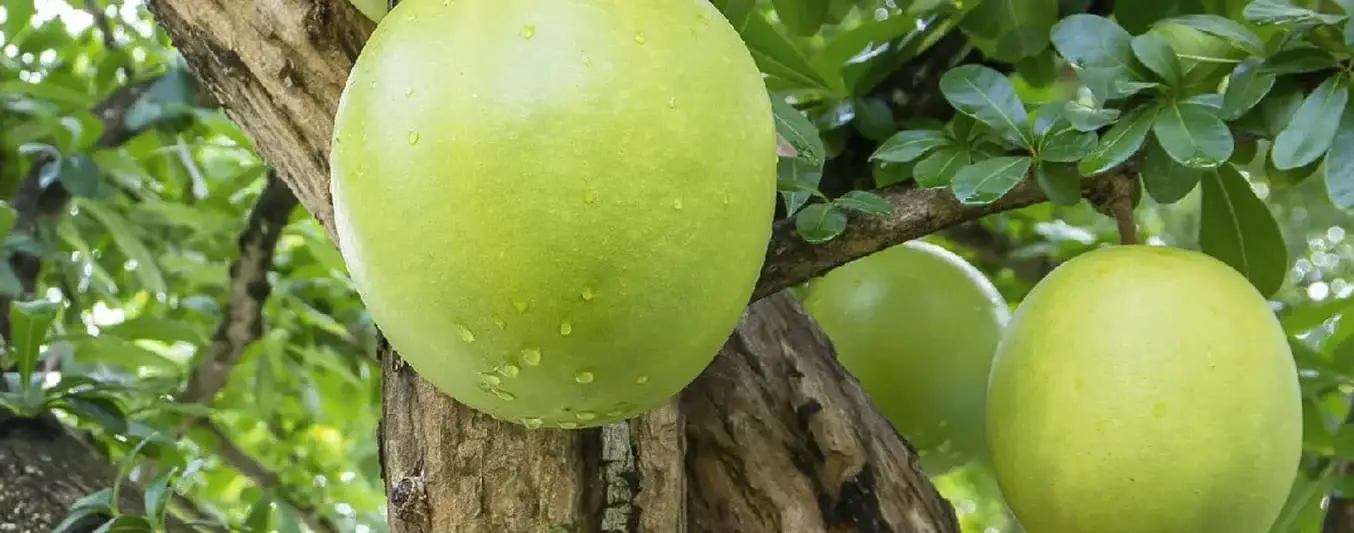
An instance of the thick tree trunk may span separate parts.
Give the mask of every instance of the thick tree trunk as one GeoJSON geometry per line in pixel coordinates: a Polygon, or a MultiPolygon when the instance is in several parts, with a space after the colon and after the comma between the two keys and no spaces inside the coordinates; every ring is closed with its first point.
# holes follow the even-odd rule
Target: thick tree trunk
{"type": "MultiPolygon", "coordinates": [[[[549,531],[843,531],[956,532],[954,515],[917,468],[914,454],[834,361],[824,336],[788,296],[775,295],[753,304],[714,364],[673,403],[629,422],[589,431],[529,430],[480,415],[437,392],[383,345],[385,401],[382,440],[392,531],[486,532],[549,531]]],[[[310,212],[334,234],[327,165],[333,116],[345,79],[372,25],[344,0],[280,0],[265,2],[214,0],[150,0],[154,12],[204,84],[240,124],[310,212]]],[[[926,191],[890,201],[909,208],[905,217],[891,221],[898,231],[868,240],[846,234],[834,247],[849,250],[915,238],[922,224],[970,219],[984,213],[1040,200],[1036,186],[1014,192],[1008,201],[979,210],[965,210],[951,199],[926,191]]],[[[818,269],[847,260],[794,244],[770,249],[771,254],[807,257],[797,268],[818,269]]],[[[778,269],[761,289],[795,281],[778,269]]]]}

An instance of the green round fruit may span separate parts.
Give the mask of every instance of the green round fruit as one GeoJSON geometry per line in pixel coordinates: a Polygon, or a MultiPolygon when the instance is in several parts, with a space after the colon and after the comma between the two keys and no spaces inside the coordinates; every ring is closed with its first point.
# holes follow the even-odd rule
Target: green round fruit
{"type": "Polygon", "coordinates": [[[374,21],[379,22],[388,11],[388,0],[350,0],[355,7],[365,16],[374,21]]]}
{"type": "Polygon", "coordinates": [[[1093,533],[1268,532],[1284,504],[1300,460],[1303,416],[1296,368],[1284,331],[1262,295],[1236,270],[1203,253],[1168,247],[1116,246],[1085,253],[1063,264],[1038,284],[1018,308],[1006,330],[993,365],[987,400],[988,433],[993,467],[1006,500],[1026,530],[1041,533],[1093,533]]]}
{"type": "Polygon", "coordinates": [[[860,381],[862,386],[887,419],[918,449],[927,473],[940,476],[954,466],[985,456],[984,413],[985,390],[992,358],[1009,312],[998,291],[979,271],[954,253],[929,243],[914,240],[848,263],[812,282],[803,304],[834,344],[840,363],[860,381]]]}
{"type": "Polygon", "coordinates": [[[705,0],[542,2],[527,0],[405,0],[379,24],[356,63],[339,104],[332,155],[332,191],[340,246],[358,292],[391,344],[420,375],[451,397],[490,415],[532,427],[591,427],[634,416],[673,397],[709,364],[735,326],[752,293],[770,238],[776,192],[776,139],[769,97],[753,60],[732,26],[705,0]]]}

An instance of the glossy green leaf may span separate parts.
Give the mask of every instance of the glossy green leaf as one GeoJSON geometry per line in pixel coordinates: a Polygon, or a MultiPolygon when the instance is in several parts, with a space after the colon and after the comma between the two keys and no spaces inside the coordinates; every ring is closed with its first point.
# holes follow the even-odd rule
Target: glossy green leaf
{"type": "Polygon", "coordinates": [[[1158,140],[1147,147],[1140,173],[1141,180],[1147,194],[1157,202],[1163,204],[1172,204],[1181,200],[1199,185],[1204,170],[1183,166],[1165,151],[1158,140]]]}
{"type": "Polygon", "coordinates": [[[36,368],[41,346],[44,344],[48,330],[55,319],[59,310],[58,305],[46,300],[11,301],[10,317],[11,331],[13,338],[12,355],[17,362],[21,383],[27,384],[36,368]]]}
{"type": "Polygon", "coordinates": [[[1100,138],[1096,148],[1085,158],[1080,161],[1078,168],[1083,176],[1094,176],[1110,170],[1127,160],[1138,151],[1152,126],[1158,112],[1157,108],[1145,106],[1132,110],[1104,134],[1100,138]]]}
{"type": "Polygon", "coordinates": [[[818,129],[805,115],[781,98],[772,98],[771,102],[777,132],[788,141],[800,152],[799,157],[820,165],[825,159],[825,147],[818,129]]]}
{"type": "Polygon", "coordinates": [[[805,204],[812,195],[818,192],[818,186],[822,176],[822,168],[800,158],[779,158],[777,166],[777,189],[781,192],[786,204],[787,213],[794,214],[805,204]]]}
{"type": "Polygon", "coordinates": [[[845,230],[848,218],[845,212],[833,205],[818,203],[806,207],[795,215],[795,226],[798,233],[805,241],[814,244],[826,242],[835,238],[845,230]]]}
{"type": "Polygon", "coordinates": [[[1345,17],[1341,15],[1325,14],[1298,6],[1287,0],[1254,0],[1244,8],[1243,15],[1247,21],[1262,24],[1278,24],[1282,25],[1303,24],[1335,24],[1341,22],[1345,17]]]}
{"type": "Polygon", "coordinates": [[[102,195],[103,186],[102,182],[103,178],[99,167],[91,156],[84,154],[74,154],[62,158],[59,173],[59,181],[72,195],[82,197],[98,197],[102,195]]]}
{"type": "Polygon", "coordinates": [[[980,121],[997,131],[1004,137],[1025,147],[1033,147],[1027,113],[1012,84],[1004,75],[989,67],[978,65],[963,65],[949,70],[941,78],[940,87],[946,98],[956,110],[980,121]]]}
{"type": "Polygon", "coordinates": [[[908,162],[919,158],[932,150],[953,144],[953,142],[944,132],[936,130],[904,130],[891,136],[872,154],[870,159],[898,163],[908,162]]]}
{"type": "Polygon", "coordinates": [[[94,396],[67,396],[63,400],[66,409],[76,415],[94,422],[115,433],[124,433],[128,427],[128,420],[123,408],[116,402],[106,397],[94,396]]]}
{"type": "Polygon", "coordinates": [[[1064,18],[1052,27],[1051,41],[1059,53],[1078,70],[1079,75],[1101,103],[1119,96],[1119,91],[1113,83],[1117,80],[1139,80],[1145,78],[1134,64],[1134,56],[1131,43],[1133,36],[1109,19],[1097,15],[1075,14],[1064,18]]]}
{"type": "Polygon", "coordinates": [[[164,514],[168,507],[169,498],[172,493],[170,483],[178,472],[178,467],[173,467],[159,475],[146,487],[144,495],[144,504],[145,516],[149,518],[155,523],[164,524],[164,514]]]}
{"type": "Polygon", "coordinates": [[[1204,172],[1202,180],[1203,190],[1199,243],[1202,251],[1228,264],[1246,276],[1262,295],[1269,297],[1277,291],[1284,281],[1288,266],[1287,250],[1277,223],[1266,205],[1256,195],[1250,184],[1231,164],[1204,172]]]}
{"type": "Polygon", "coordinates": [[[959,170],[955,176],[951,186],[955,196],[965,205],[982,205],[998,200],[1018,184],[1028,174],[1032,161],[1031,157],[998,157],[977,162],[959,170]]]}
{"type": "Polygon", "coordinates": [[[799,87],[833,89],[810,64],[798,46],[792,41],[777,31],[763,15],[754,10],[747,14],[741,27],[736,26],[754,60],[761,71],[770,76],[774,76],[799,87]]]}
{"type": "Polygon", "coordinates": [[[893,213],[892,205],[886,200],[872,192],[860,190],[853,190],[834,200],[833,204],[843,209],[878,216],[887,216],[893,213]]]}
{"type": "Polygon", "coordinates": [[[26,27],[30,24],[35,11],[35,4],[34,0],[6,0],[4,6],[6,13],[4,25],[2,29],[7,41],[11,41],[26,27]]]}
{"type": "Polygon", "coordinates": [[[1054,162],[1076,162],[1090,154],[1096,147],[1098,138],[1094,132],[1082,132],[1070,126],[1052,133],[1042,140],[1038,155],[1040,160],[1054,162]]]}
{"type": "Polygon", "coordinates": [[[100,202],[79,202],[81,209],[100,221],[109,231],[114,241],[125,254],[137,262],[135,272],[144,289],[156,293],[166,292],[167,288],[164,278],[156,262],[155,256],[142,241],[140,231],[114,210],[100,202]]]}
{"type": "Polygon", "coordinates": [[[1216,167],[1224,162],[1231,156],[1235,144],[1230,129],[1211,111],[1201,104],[1177,103],[1163,107],[1153,124],[1153,132],[1160,144],[1171,157],[1184,166],[1203,169],[1216,167]]]}
{"type": "Polygon", "coordinates": [[[815,34],[822,25],[827,15],[828,2],[821,0],[771,0],[782,23],[792,31],[800,35],[807,36],[815,34]]]}
{"type": "Polygon", "coordinates": [[[1085,132],[1094,131],[1114,123],[1120,116],[1119,109],[1092,107],[1079,102],[1066,102],[1063,115],[1077,130],[1085,132]]]}
{"type": "Polygon", "coordinates": [[[273,503],[271,498],[264,498],[255,502],[251,507],[248,515],[244,523],[246,530],[250,533],[265,533],[271,531],[273,510],[273,503]]]}
{"type": "Polygon", "coordinates": [[[1265,132],[1270,138],[1277,137],[1291,122],[1298,109],[1304,104],[1305,96],[1292,80],[1285,78],[1279,78],[1269,94],[1261,102],[1259,107],[1265,132]]]}
{"type": "Polygon", "coordinates": [[[18,214],[16,210],[4,201],[0,201],[0,236],[8,235],[13,228],[17,220],[18,214]]]}
{"type": "Polygon", "coordinates": [[[1293,116],[1291,121],[1276,138],[1272,147],[1274,164],[1280,169],[1290,169],[1308,164],[1320,158],[1330,146],[1340,122],[1340,118],[1348,100],[1348,81],[1342,74],[1327,79],[1307,97],[1293,116]]]}
{"type": "Polygon", "coordinates": [[[1295,74],[1313,72],[1336,68],[1339,64],[1337,59],[1328,51],[1314,47],[1300,47],[1280,51],[1267,58],[1262,65],[1263,70],[1277,74],[1295,74]]]}
{"type": "Polygon", "coordinates": [[[134,515],[121,515],[101,525],[99,528],[95,529],[93,533],[154,533],[155,529],[151,523],[143,517],[134,515]]]}
{"type": "Polygon", "coordinates": [[[919,161],[913,169],[914,179],[920,187],[927,188],[947,187],[952,183],[959,170],[969,165],[971,161],[971,154],[968,150],[958,147],[946,147],[935,151],[925,158],[919,161]]]}
{"type": "Polygon", "coordinates": [[[1333,204],[1345,210],[1354,210],[1354,106],[1347,105],[1332,143],[1325,159],[1324,168],[1326,189],[1333,204]]]}
{"type": "Polygon", "coordinates": [[[1183,72],[1175,52],[1164,38],[1156,34],[1149,33],[1135,36],[1131,42],[1131,47],[1136,57],[1165,82],[1168,86],[1179,87],[1183,82],[1183,72]]]}
{"type": "Polygon", "coordinates": [[[113,514],[112,497],[112,488],[104,488],[80,498],[72,505],[70,512],[63,521],[53,528],[52,533],[67,533],[75,525],[88,516],[99,514],[113,514]]]}
{"type": "Polygon", "coordinates": [[[1273,159],[1273,152],[1271,148],[1266,155],[1265,159],[1264,174],[1269,184],[1276,189],[1290,188],[1299,185],[1315,174],[1319,168],[1322,161],[1318,159],[1306,165],[1290,169],[1280,169],[1275,166],[1273,159]]]}
{"type": "Polygon", "coordinates": [[[1222,38],[1254,55],[1261,55],[1265,53],[1265,46],[1262,40],[1253,32],[1239,23],[1229,18],[1212,14],[1193,14],[1166,19],[1163,23],[1172,23],[1184,25],[1222,38]]]}
{"type": "Polygon", "coordinates": [[[1223,96],[1222,118],[1229,121],[1238,119],[1249,111],[1266,96],[1274,85],[1277,77],[1274,73],[1260,69],[1258,63],[1253,60],[1239,64],[1229,78],[1227,88],[1223,96]]]}
{"type": "Polygon", "coordinates": [[[1081,186],[1081,177],[1077,170],[1075,165],[1069,164],[1044,162],[1040,161],[1037,166],[1035,174],[1036,182],[1052,202],[1059,205],[1070,206],[1076,205],[1082,199],[1081,186]]]}
{"type": "Polygon", "coordinates": [[[917,27],[915,18],[903,15],[895,15],[882,20],[867,20],[843,33],[833,35],[824,46],[822,50],[812,57],[810,64],[825,77],[834,77],[846,83],[842,72],[843,68],[856,58],[874,51],[879,47],[910,32],[915,31],[917,27]]]}

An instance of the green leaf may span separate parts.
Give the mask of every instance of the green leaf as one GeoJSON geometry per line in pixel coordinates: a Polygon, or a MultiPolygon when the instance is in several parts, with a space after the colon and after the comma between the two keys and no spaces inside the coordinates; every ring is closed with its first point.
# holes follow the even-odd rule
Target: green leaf
{"type": "Polygon", "coordinates": [[[994,69],[980,65],[963,65],[949,70],[941,78],[940,87],[945,97],[957,111],[983,122],[1011,141],[1028,148],[1033,146],[1027,114],[1010,80],[994,69]]]}
{"type": "Polygon", "coordinates": [[[807,202],[810,197],[818,192],[818,185],[822,176],[822,168],[800,158],[779,158],[777,168],[777,189],[781,192],[786,204],[787,213],[792,215],[807,202]]]}
{"type": "Polygon", "coordinates": [[[271,526],[273,511],[273,503],[271,497],[265,497],[255,502],[251,507],[248,515],[244,523],[246,531],[250,533],[264,533],[271,530],[271,526]]]}
{"type": "Polygon", "coordinates": [[[919,161],[913,169],[913,176],[919,187],[927,188],[937,188],[950,186],[959,170],[969,165],[971,161],[971,153],[966,149],[958,147],[945,147],[935,151],[929,156],[919,161]]]}
{"type": "Polygon", "coordinates": [[[1274,294],[1284,282],[1288,264],[1287,251],[1277,223],[1263,201],[1258,198],[1249,183],[1231,164],[1205,171],[1202,179],[1203,191],[1199,241],[1202,251],[1226,263],[1245,275],[1263,296],[1268,297],[1274,294]]]}
{"type": "Polygon", "coordinates": [[[1092,107],[1079,102],[1068,101],[1065,106],[1063,114],[1064,118],[1078,130],[1084,132],[1095,131],[1116,121],[1120,116],[1120,112],[1116,109],[1092,107]]]}
{"type": "Polygon", "coordinates": [[[1274,163],[1278,169],[1290,169],[1305,165],[1320,158],[1330,146],[1340,122],[1340,118],[1348,100],[1348,83],[1342,74],[1327,79],[1306,98],[1289,123],[1274,141],[1272,148],[1274,163]]]}
{"type": "Polygon", "coordinates": [[[796,230],[805,241],[814,244],[826,242],[835,238],[845,230],[848,218],[845,212],[833,205],[820,203],[807,206],[795,215],[796,230]]]}
{"type": "Polygon", "coordinates": [[[84,197],[99,197],[102,192],[102,173],[95,161],[87,154],[74,154],[63,158],[60,166],[59,175],[60,182],[73,196],[84,197]]]}
{"type": "Polygon", "coordinates": [[[1078,74],[1095,96],[1096,100],[1101,103],[1119,96],[1119,91],[1113,83],[1117,80],[1139,80],[1143,78],[1134,65],[1134,54],[1132,48],[1132,35],[1109,19],[1097,15],[1075,14],[1064,18],[1052,27],[1051,38],[1053,45],[1062,56],[1078,70],[1078,74]]]}
{"type": "Polygon", "coordinates": [[[52,533],[65,533],[78,522],[91,515],[101,514],[110,515],[114,513],[112,506],[112,488],[104,488],[78,499],[72,506],[70,514],[59,524],[53,529],[52,533]]]}
{"type": "Polygon", "coordinates": [[[1127,160],[1140,149],[1147,134],[1151,128],[1158,112],[1157,107],[1145,106],[1131,111],[1123,118],[1100,137],[1098,145],[1086,158],[1082,159],[1078,166],[1079,172],[1084,176],[1094,176],[1112,169],[1127,160]]]}
{"type": "Polygon", "coordinates": [[[756,4],[756,0],[709,0],[725,17],[732,26],[737,30],[741,32],[746,23],[747,19],[750,15],[756,4]]]}
{"type": "Polygon", "coordinates": [[[1156,34],[1148,33],[1134,37],[1131,42],[1131,47],[1136,57],[1146,66],[1161,78],[1168,85],[1172,87],[1179,87],[1183,82],[1183,72],[1175,52],[1164,38],[1156,34]]]}
{"type": "Polygon", "coordinates": [[[1316,173],[1322,162],[1319,158],[1306,165],[1292,169],[1280,169],[1275,166],[1273,159],[1273,149],[1266,152],[1264,173],[1271,187],[1278,189],[1294,187],[1304,182],[1316,173]]]}
{"type": "Polygon", "coordinates": [[[1036,169],[1036,182],[1052,202],[1060,205],[1071,206],[1078,204],[1081,199],[1081,178],[1075,165],[1058,163],[1040,162],[1036,169]]]}
{"type": "Polygon", "coordinates": [[[1297,24],[1337,24],[1346,18],[1341,15],[1323,14],[1312,10],[1297,6],[1286,0],[1254,0],[1243,9],[1243,17],[1248,21],[1260,24],[1292,25],[1297,24]]]}
{"type": "Polygon", "coordinates": [[[122,515],[103,524],[92,533],[154,533],[155,530],[152,524],[143,517],[132,515],[122,515]]]}
{"type": "Polygon", "coordinates": [[[1322,508],[1322,503],[1335,487],[1339,462],[1330,462],[1327,466],[1318,471],[1315,477],[1310,477],[1303,468],[1297,472],[1283,507],[1275,522],[1267,533],[1289,533],[1318,531],[1321,526],[1321,521],[1325,513],[1322,508]]]}
{"type": "Polygon", "coordinates": [[[800,154],[799,158],[804,158],[816,165],[821,165],[825,159],[825,147],[818,129],[805,115],[781,98],[772,98],[771,103],[777,132],[793,145],[800,154]]]}
{"type": "Polygon", "coordinates": [[[1230,18],[1211,14],[1194,14],[1165,19],[1162,23],[1175,23],[1193,28],[1227,40],[1233,45],[1238,47],[1253,55],[1263,55],[1265,51],[1264,43],[1255,33],[1230,18]]]}
{"type": "Polygon", "coordinates": [[[1266,59],[1261,68],[1269,72],[1277,74],[1296,74],[1313,72],[1335,68],[1339,66],[1338,60],[1327,51],[1313,47],[1302,47],[1279,51],[1266,59]]]}
{"type": "Polygon", "coordinates": [[[17,360],[21,382],[27,385],[35,369],[41,347],[46,339],[47,332],[57,315],[58,305],[46,300],[11,301],[10,319],[13,341],[13,354],[17,360]]]}
{"type": "Polygon", "coordinates": [[[17,221],[17,211],[4,201],[0,201],[0,236],[8,235],[17,221]]]}
{"type": "Polygon", "coordinates": [[[127,431],[128,423],[125,412],[116,402],[108,398],[99,396],[86,396],[73,395],[63,398],[63,403],[71,413],[99,424],[109,431],[121,435],[127,431]]]}
{"type": "Polygon", "coordinates": [[[959,170],[954,179],[952,189],[956,197],[965,205],[982,205],[998,200],[1017,185],[1028,174],[1032,161],[1030,157],[1022,156],[1018,157],[998,157],[978,162],[959,170]]]}
{"type": "Polygon", "coordinates": [[[1162,148],[1180,164],[1193,168],[1212,168],[1222,164],[1231,156],[1235,143],[1230,131],[1225,124],[1207,106],[1187,103],[1175,103],[1162,109],[1153,124],[1153,131],[1162,148]]]}
{"type": "Polygon", "coordinates": [[[1274,73],[1260,69],[1258,63],[1254,61],[1247,61],[1239,64],[1229,78],[1227,88],[1223,96],[1222,118],[1229,121],[1236,120],[1248,112],[1266,96],[1274,85],[1277,77],[1274,73]]]}
{"type": "Polygon", "coordinates": [[[125,254],[137,262],[135,272],[144,290],[157,294],[167,292],[167,287],[153,255],[142,242],[139,229],[129,223],[117,212],[99,202],[83,201],[78,204],[83,211],[100,221],[108,229],[114,241],[125,254]]]}
{"type": "Polygon", "coordinates": [[[1048,47],[1050,30],[1058,18],[1058,2],[1054,0],[984,0],[971,9],[960,22],[961,28],[972,37],[988,58],[1007,63],[1015,63],[1025,58],[1035,56],[1048,47]]]}
{"type": "Polygon", "coordinates": [[[31,24],[35,9],[34,0],[6,0],[4,5],[6,13],[6,19],[3,27],[3,31],[7,41],[12,41],[20,32],[31,24]]]}
{"type": "MultiPolygon", "coordinates": [[[[881,46],[893,40],[916,30],[916,18],[904,15],[893,15],[881,21],[870,19],[843,33],[834,35],[810,61],[811,65],[824,76],[836,78],[846,85],[843,75],[843,68],[857,58],[876,50],[881,46]]],[[[853,93],[858,93],[858,88],[850,87],[853,93]]]]}
{"type": "Polygon", "coordinates": [[[905,163],[919,158],[934,149],[950,145],[954,143],[944,132],[936,130],[904,130],[891,136],[871,155],[870,159],[896,163],[905,163]]]}
{"type": "Polygon", "coordinates": [[[827,2],[822,0],[773,0],[773,4],[782,23],[793,32],[803,36],[810,36],[816,33],[823,23],[827,15],[827,2]]]}
{"type": "Polygon", "coordinates": [[[1292,80],[1285,78],[1279,78],[1270,94],[1265,97],[1258,106],[1263,120],[1265,133],[1271,138],[1277,137],[1290,123],[1293,117],[1304,102],[1305,96],[1292,80]]]}
{"type": "Polygon", "coordinates": [[[164,524],[164,513],[167,508],[168,499],[171,493],[170,484],[174,476],[178,471],[178,467],[173,467],[155,478],[145,489],[144,502],[145,516],[158,524],[164,524]]]}
{"type": "Polygon", "coordinates": [[[853,190],[834,200],[833,204],[843,209],[879,216],[887,216],[893,213],[892,205],[886,200],[872,192],[860,190],[853,190]]]}
{"type": "Polygon", "coordinates": [[[1148,146],[1140,172],[1140,176],[1147,193],[1157,202],[1163,204],[1172,204],[1182,199],[1199,185],[1203,171],[1181,165],[1162,148],[1159,140],[1148,146]]]}
{"type": "Polygon", "coordinates": [[[9,261],[10,254],[7,250],[5,253],[0,253],[0,294],[11,298],[11,299],[20,297],[23,292],[22,282],[18,278],[9,261]]]}
{"type": "Polygon", "coordinates": [[[882,141],[898,131],[898,125],[894,119],[892,110],[886,102],[879,98],[870,97],[868,98],[855,98],[851,99],[854,110],[854,119],[851,125],[865,137],[873,141],[882,141]]]}
{"type": "Polygon", "coordinates": [[[754,10],[747,14],[741,26],[736,26],[754,60],[762,72],[800,87],[814,88],[844,92],[841,87],[831,87],[809,63],[799,48],[789,39],[776,30],[758,11],[754,10]]]}
{"type": "Polygon", "coordinates": [[[1354,106],[1347,106],[1325,160],[1325,184],[1330,198],[1333,204],[1345,210],[1354,210],[1354,106]]]}
{"type": "Polygon", "coordinates": [[[1042,161],[1061,162],[1075,162],[1085,157],[1095,149],[1098,140],[1095,132],[1082,132],[1069,127],[1050,134],[1042,141],[1038,156],[1042,161]]]}

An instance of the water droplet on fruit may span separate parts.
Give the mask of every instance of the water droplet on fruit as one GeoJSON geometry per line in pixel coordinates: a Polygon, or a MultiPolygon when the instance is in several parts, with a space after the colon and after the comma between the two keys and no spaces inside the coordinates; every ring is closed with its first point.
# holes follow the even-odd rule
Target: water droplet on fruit
{"type": "Polygon", "coordinates": [[[511,393],[497,389],[493,389],[492,393],[499,398],[506,401],[512,401],[516,399],[515,395],[511,393]]]}
{"type": "Polygon", "coordinates": [[[527,25],[522,28],[521,35],[523,39],[529,40],[533,38],[536,30],[534,25],[527,25]]]}
{"type": "Polygon", "coordinates": [[[723,205],[725,206],[729,206],[731,202],[730,195],[726,194],[723,199],[723,205]]]}
{"type": "Polygon", "coordinates": [[[581,384],[587,384],[593,382],[596,377],[590,372],[583,371],[576,374],[575,381],[581,384]]]}
{"type": "Polygon", "coordinates": [[[708,20],[707,16],[703,13],[698,13],[697,16],[697,20],[704,23],[704,22],[708,22],[708,20]]]}
{"type": "Polygon", "coordinates": [[[443,0],[443,6],[448,6],[451,4],[451,0],[443,0]]]}
{"type": "Polygon", "coordinates": [[[598,417],[595,413],[587,411],[582,411],[575,414],[576,418],[583,421],[588,421],[596,419],[598,417]]]}
{"type": "Polygon", "coordinates": [[[520,370],[516,365],[509,364],[504,366],[499,369],[499,373],[505,377],[510,378],[516,377],[519,374],[520,370]]]}
{"type": "Polygon", "coordinates": [[[413,88],[407,88],[405,94],[406,97],[411,97],[414,91],[413,88]]]}
{"type": "Polygon", "coordinates": [[[585,67],[591,67],[592,65],[592,61],[590,57],[591,56],[585,55],[583,57],[583,63],[585,67]]]}
{"type": "Polygon", "coordinates": [[[671,97],[668,102],[668,107],[671,109],[675,109],[679,106],[678,105],[676,97],[671,97]]]}
{"type": "Polygon", "coordinates": [[[540,349],[530,348],[521,350],[521,357],[524,363],[529,366],[537,366],[540,364],[542,355],[540,349]]]}
{"type": "Polygon", "coordinates": [[[495,325],[500,329],[504,329],[506,325],[505,321],[497,314],[493,314],[492,319],[495,325]]]}
{"type": "Polygon", "coordinates": [[[617,409],[619,410],[614,410],[607,413],[607,417],[613,418],[618,417],[626,413],[622,410],[617,409]]]}
{"type": "Polygon", "coordinates": [[[420,136],[418,132],[410,132],[408,137],[408,141],[411,146],[416,145],[419,141],[420,136]]]}
{"type": "Polygon", "coordinates": [[[634,41],[638,44],[642,46],[642,45],[646,44],[647,41],[643,35],[638,34],[634,36],[634,41]]]}
{"type": "Polygon", "coordinates": [[[559,331],[560,335],[565,336],[569,336],[572,332],[573,329],[571,323],[567,321],[565,321],[560,324],[559,331]]]}
{"type": "Polygon", "coordinates": [[[635,382],[638,384],[646,384],[649,380],[650,379],[646,376],[641,376],[637,378],[636,378],[635,382]]]}
{"type": "Polygon", "coordinates": [[[578,424],[571,422],[561,422],[559,425],[560,428],[565,429],[576,429],[578,426],[578,424]]]}
{"type": "Polygon", "coordinates": [[[683,209],[683,202],[681,198],[676,198],[678,199],[674,199],[672,204],[674,209],[679,210],[683,209]]]}
{"type": "Polygon", "coordinates": [[[492,374],[480,372],[481,379],[486,386],[493,387],[499,385],[503,382],[500,377],[492,374]]]}
{"type": "Polygon", "coordinates": [[[584,199],[585,203],[589,204],[593,204],[596,199],[595,191],[591,190],[587,190],[584,194],[584,199]]]}
{"type": "Polygon", "coordinates": [[[529,302],[519,299],[514,299],[513,304],[516,309],[519,313],[525,313],[529,308],[529,302]]]}
{"type": "Polygon", "coordinates": [[[595,295],[593,291],[590,287],[585,286],[582,290],[580,296],[585,301],[591,301],[594,299],[595,295]]]}
{"type": "Polygon", "coordinates": [[[528,429],[536,429],[541,427],[544,423],[543,419],[537,418],[527,418],[522,420],[522,424],[528,429]]]}
{"type": "Polygon", "coordinates": [[[470,331],[467,327],[463,326],[459,326],[459,332],[461,340],[467,343],[473,343],[476,339],[472,331],[470,331]]]}

